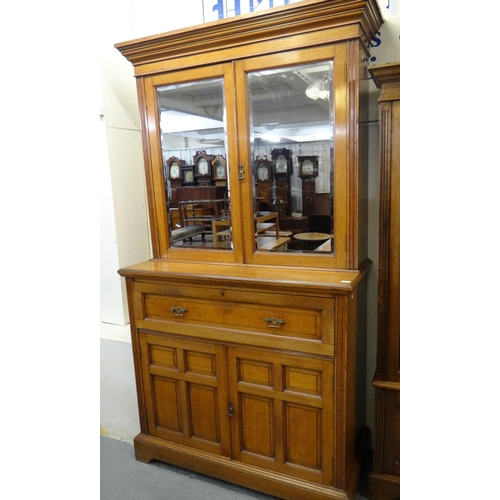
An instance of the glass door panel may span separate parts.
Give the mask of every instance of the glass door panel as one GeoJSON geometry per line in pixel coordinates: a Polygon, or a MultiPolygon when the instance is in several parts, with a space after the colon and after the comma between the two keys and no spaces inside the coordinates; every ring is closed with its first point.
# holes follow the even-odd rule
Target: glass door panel
{"type": "Polygon", "coordinates": [[[157,95],[159,115],[160,135],[168,212],[168,225],[170,248],[186,248],[228,250],[233,250],[230,193],[229,169],[226,127],[226,113],[223,77],[184,83],[157,87],[157,95]]]}
{"type": "Polygon", "coordinates": [[[249,72],[247,78],[253,183],[253,194],[256,243],[255,250],[297,253],[334,254],[333,215],[333,140],[334,116],[333,61],[316,62],[316,63],[249,72]]]}

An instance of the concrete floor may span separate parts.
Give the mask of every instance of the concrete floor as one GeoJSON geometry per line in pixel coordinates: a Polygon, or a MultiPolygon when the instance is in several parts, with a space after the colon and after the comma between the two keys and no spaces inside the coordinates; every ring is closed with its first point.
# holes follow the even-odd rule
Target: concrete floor
{"type": "MultiPolygon", "coordinates": [[[[145,464],[135,460],[133,445],[125,442],[101,435],[100,440],[100,472],[101,500],[256,500],[273,500],[277,498],[267,495],[174,466],[156,461],[145,464]]],[[[363,495],[359,494],[357,500],[368,500],[363,495]]]]}

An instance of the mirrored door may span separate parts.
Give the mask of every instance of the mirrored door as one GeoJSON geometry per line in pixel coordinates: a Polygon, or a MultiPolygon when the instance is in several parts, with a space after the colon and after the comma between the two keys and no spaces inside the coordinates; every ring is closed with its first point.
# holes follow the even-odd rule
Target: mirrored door
{"type": "Polygon", "coordinates": [[[157,93],[159,130],[168,214],[168,229],[170,248],[212,249],[223,251],[233,249],[229,166],[226,128],[226,110],[223,78],[212,78],[157,87],[157,93]]]}
{"type": "Polygon", "coordinates": [[[321,62],[247,72],[248,107],[253,183],[253,206],[255,225],[255,250],[285,253],[313,253],[334,254],[333,212],[334,114],[333,61],[328,60],[321,62]]]}

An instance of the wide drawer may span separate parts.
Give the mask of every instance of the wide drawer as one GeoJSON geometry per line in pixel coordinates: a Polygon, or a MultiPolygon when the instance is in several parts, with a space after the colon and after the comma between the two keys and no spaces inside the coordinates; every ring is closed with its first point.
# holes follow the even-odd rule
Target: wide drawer
{"type": "Polygon", "coordinates": [[[134,314],[137,327],[172,332],[199,334],[199,328],[225,331],[250,333],[275,337],[284,337],[333,344],[334,322],[334,299],[306,295],[270,293],[258,290],[252,291],[230,288],[194,286],[176,286],[165,284],[133,282],[134,314]]]}

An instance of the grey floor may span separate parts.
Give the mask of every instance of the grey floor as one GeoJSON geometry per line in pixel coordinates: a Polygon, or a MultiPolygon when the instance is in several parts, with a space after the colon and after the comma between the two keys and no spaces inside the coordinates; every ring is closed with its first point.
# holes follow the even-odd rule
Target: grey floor
{"type": "MultiPolygon", "coordinates": [[[[270,496],[170,465],[155,461],[146,464],[136,461],[132,445],[118,440],[100,435],[100,476],[101,500],[252,500],[273,500],[277,497],[270,496]]],[[[356,500],[367,500],[365,496],[359,494],[356,500]]],[[[362,483],[360,491],[365,491],[362,483]]]]}

